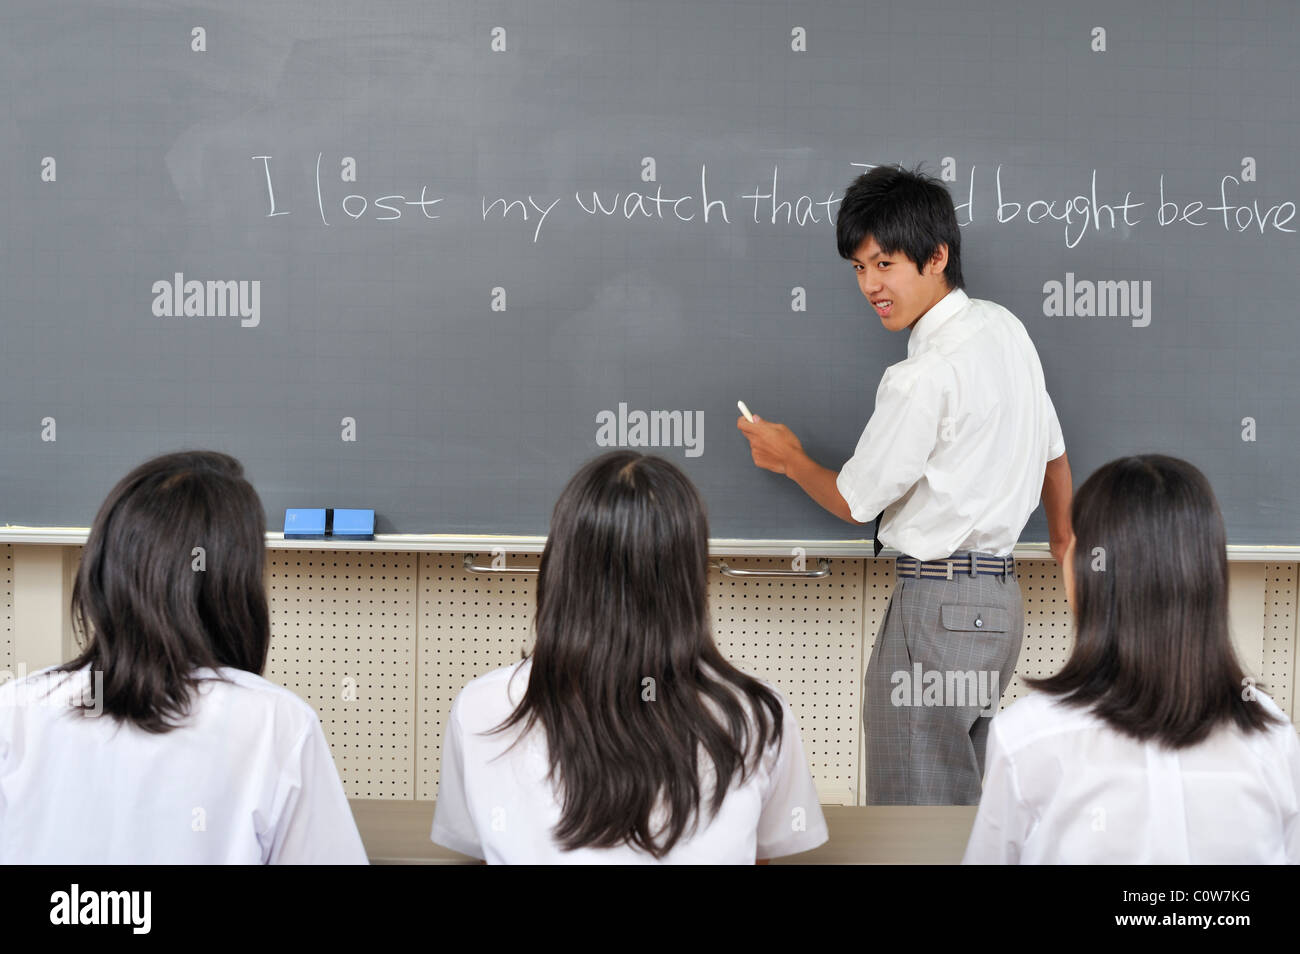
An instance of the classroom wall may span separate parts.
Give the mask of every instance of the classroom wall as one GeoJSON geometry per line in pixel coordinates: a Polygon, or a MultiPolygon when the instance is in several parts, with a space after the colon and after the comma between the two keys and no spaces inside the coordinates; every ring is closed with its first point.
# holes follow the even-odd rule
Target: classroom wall
{"type": "MultiPolygon", "coordinates": [[[[470,678],[515,661],[530,644],[535,575],[469,573],[462,553],[271,549],[267,557],[273,637],[267,677],[304,697],[319,713],[349,797],[430,801],[436,797],[443,725],[455,694],[470,678]]],[[[710,593],[715,639],[733,663],[774,683],[792,703],[822,800],[829,804],[861,804],[864,763],[860,714],[862,677],[893,584],[891,560],[835,559],[828,577],[818,580],[731,579],[711,571],[710,593]]],[[[81,547],[7,544],[0,548],[0,671],[32,670],[70,657],[73,650],[66,604],[81,547]]],[[[1297,563],[1232,563],[1231,617],[1236,645],[1247,667],[1295,719],[1297,630],[1297,563]]],[[[1068,655],[1072,630],[1058,568],[1051,560],[1020,560],[1018,565],[1027,623],[1016,676],[1004,694],[1004,706],[1023,694],[1019,676],[1054,672],[1068,655]]],[[[788,569],[783,559],[727,557],[728,565],[745,569],[788,569]]],[[[508,554],[508,566],[536,566],[536,554],[508,554]]]]}

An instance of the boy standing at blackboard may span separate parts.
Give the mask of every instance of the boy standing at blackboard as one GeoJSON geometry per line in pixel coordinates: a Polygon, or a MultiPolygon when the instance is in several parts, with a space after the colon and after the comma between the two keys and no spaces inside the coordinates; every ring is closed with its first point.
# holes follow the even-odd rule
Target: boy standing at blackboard
{"type": "Polygon", "coordinates": [[[960,262],[960,232],[950,194],[940,182],[915,172],[880,166],[859,177],[845,193],[837,220],[838,252],[854,266],[860,289],[889,331],[910,330],[906,359],[887,368],[878,388],[875,408],[850,459],[837,473],[812,461],[787,426],[759,419],[738,419],[757,466],[792,477],[818,504],[849,523],[875,523],[875,553],[885,544],[898,550],[896,584],[878,633],[866,675],[867,804],[978,804],[989,720],[1015,668],[1023,630],[1023,606],[1011,553],[1041,494],[1046,509],[1052,553],[1060,561],[1070,541],[1071,477],[1061,430],[1035,348],[1019,320],[1002,306],[966,296],[960,262]]]}

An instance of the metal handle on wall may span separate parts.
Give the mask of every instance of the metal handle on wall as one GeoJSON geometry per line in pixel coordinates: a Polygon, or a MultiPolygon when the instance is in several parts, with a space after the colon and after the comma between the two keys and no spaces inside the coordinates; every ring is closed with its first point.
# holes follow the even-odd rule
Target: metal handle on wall
{"type": "Polygon", "coordinates": [[[483,573],[528,574],[538,574],[540,567],[513,567],[507,566],[497,567],[490,565],[482,565],[475,562],[475,554],[466,552],[464,563],[465,569],[472,572],[483,573]]]}
{"type": "Polygon", "coordinates": [[[733,578],[780,578],[819,579],[828,576],[830,572],[830,566],[828,561],[823,559],[815,570],[749,570],[732,568],[725,562],[710,563],[711,567],[717,568],[725,576],[733,578]]]}

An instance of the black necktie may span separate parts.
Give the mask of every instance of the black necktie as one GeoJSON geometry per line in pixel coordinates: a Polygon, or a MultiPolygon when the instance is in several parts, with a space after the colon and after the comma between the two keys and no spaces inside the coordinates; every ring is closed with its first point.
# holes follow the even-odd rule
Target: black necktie
{"type": "Polygon", "coordinates": [[[882,510],[875,519],[873,543],[874,551],[874,556],[878,557],[882,549],[882,544],[880,540],[880,527],[884,511],[882,510]]]}

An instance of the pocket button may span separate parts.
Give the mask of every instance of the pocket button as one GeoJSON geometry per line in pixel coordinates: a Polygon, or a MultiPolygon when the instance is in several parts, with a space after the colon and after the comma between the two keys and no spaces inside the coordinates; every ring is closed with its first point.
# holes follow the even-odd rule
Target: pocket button
{"type": "Polygon", "coordinates": [[[983,626],[983,621],[981,617],[977,616],[974,622],[975,627],[980,628],[983,626]]]}

